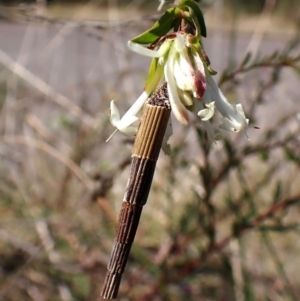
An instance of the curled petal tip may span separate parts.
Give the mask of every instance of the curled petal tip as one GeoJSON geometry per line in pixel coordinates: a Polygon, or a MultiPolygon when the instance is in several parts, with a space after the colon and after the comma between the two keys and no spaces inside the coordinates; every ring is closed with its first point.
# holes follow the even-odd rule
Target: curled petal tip
{"type": "Polygon", "coordinates": [[[239,132],[244,130],[247,128],[249,120],[248,119],[238,120],[240,121],[235,120],[231,120],[227,118],[224,118],[223,121],[223,123],[219,125],[219,129],[220,128],[224,130],[235,132],[239,132]]]}
{"type": "Polygon", "coordinates": [[[210,102],[212,103],[206,104],[205,103],[206,109],[203,109],[198,112],[198,116],[203,120],[201,121],[206,121],[210,120],[213,116],[215,111],[215,102],[210,102]]]}
{"type": "Polygon", "coordinates": [[[172,39],[167,39],[159,46],[158,50],[156,50],[150,49],[138,43],[136,43],[131,40],[130,39],[127,43],[127,45],[130,50],[142,55],[154,58],[162,58],[163,61],[163,56],[168,52],[173,41],[172,39]]]}
{"type": "Polygon", "coordinates": [[[198,116],[200,117],[202,121],[207,121],[212,118],[213,114],[212,112],[211,114],[209,109],[204,109],[198,112],[198,116]]]}
{"type": "Polygon", "coordinates": [[[242,104],[238,103],[240,104],[236,104],[236,110],[238,113],[239,114],[245,119],[247,120],[245,116],[244,110],[243,109],[242,104]]]}
{"type": "Polygon", "coordinates": [[[116,127],[118,123],[120,120],[120,116],[119,111],[116,105],[115,104],[114,100],[113,99],[110,103],[110,120],[112,125],[116,127]]]}
{"type": "Polygon", "coordinates": [[[137,43],[135,43],[130,40],[127,43],[127,45],[130,50],[139,54],[142,55],[154,58],[156,57],[157,58],[161,56],[161,52],[159,51],[149,49],[137,43]]]}

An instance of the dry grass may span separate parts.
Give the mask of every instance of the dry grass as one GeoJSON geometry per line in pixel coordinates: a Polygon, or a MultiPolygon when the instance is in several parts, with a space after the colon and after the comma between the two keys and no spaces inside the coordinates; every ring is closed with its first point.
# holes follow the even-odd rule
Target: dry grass
{"type": "MultiPolygon", "coordinates": [[[[129,171],[131,142],[118,134],[108,143],[104,142],[112,131],[108,116],[109,101],[114,97],[125,109],[142,90],[148,61],[128,52],[124,45],[140,29],[129,27],[83,28],[76,23],[53,24],[41,21],[22,24],[2,23],[0,30],[7,42],[0,42],[1,57],[0,86],[0,300],[64,300],[96,300],[99,296],[114,235],[115,225],[129,171]]],[[[254,125],[260,126],[260,130],[249,129],[250,142],[242,135],[225,135],[225,140],[216,144],[207,140],[199,123],[184,128],[175,124],[175,133],[172,138],[173,154],[170,158],[162,155],[159,161],[150,198],[144,212],[121,288],[120,300],[256,300],[299,300],[300,290],[298,277],[299,255],[299,139],[299,126],[294,114],[300,111],[298,86],[299,60],[292,60],[299,52],[299,39],[295,39],[295,47],[284,53],[283,48],[289,40],[274,36],[271,40],[255,39],[254,47],[261,58],[254,57],[242,68],[239,63],[251,39],[240,34],[235,42],[237,62],[222,75],[228,64],[230,36],[218,34],[211,12],[207,12],[209,33],[206,45],[212,64],[221,60],[219,76],[227,95],[242,101],[254,125]],[[279,48],[282,55],[269,60],[274,45],[279,48]],[[222,52],[215,50],[215,45],[221,45],[222,52]]],[[[105,15],[89,5],[85,7],[69,7],[66,12],[53,6],[46,16],[60,16],[79,20],[94,19],[103,21],[105,17],[120,18],[119,12],[111,10],[105,15]]],[[[122,16],[127,20],[132,17],[128,8],[122,16]]],[[[268,33],[268,25],[258,33],[268,33]]]]}

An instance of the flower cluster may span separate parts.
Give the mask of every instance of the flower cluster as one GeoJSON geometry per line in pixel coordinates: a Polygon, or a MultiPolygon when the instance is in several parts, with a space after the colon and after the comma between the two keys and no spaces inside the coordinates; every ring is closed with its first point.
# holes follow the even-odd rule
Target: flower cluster
{"type": "Polygon", "coordinates": [[[156,65],[155,72],[147,84],[143,93],[121,119],[114,101],[111,102],[111,123],[120,131],[125,134],[134,134],[138,128],[132,125],[138,119],[137,115],[150,95],[154,92],[163,76],[164,75],[167,82],[170,103],[173,112],[177,120],[183,124],[188,124],[189,120],[188,111],[194,112],[200,117],[207,132],[210,137],[215,140],[220,139],[220,134],[214,132],[211,122],[216,110],[223,116],[222,122],[219,126],[220,129],[236,132],[244,130],[248,125],[249,120],[246,118],[241,104],[232,105],[228,101],[215,82],[212,76],[206,61],[201,54],[201,48],[190,42],[190,35],[182,32],[177,32],[171,38],[167,38],[154,50],[149,49],[139,44],[129,41],[128,46],[131,50],[140,54],[154,58],[154,62],[156,65]]]}

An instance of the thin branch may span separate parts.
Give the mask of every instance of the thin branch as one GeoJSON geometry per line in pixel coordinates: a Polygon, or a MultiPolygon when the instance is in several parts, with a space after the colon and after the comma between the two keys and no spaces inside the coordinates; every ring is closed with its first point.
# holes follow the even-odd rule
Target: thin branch
{"type": "Polygon", "coordinates": [[[26,136],[11,136],[5,135],[7,136],[0,136],[0,141],[5,143],[14,144],[19,144],[28,145],[34,147],[43,151],[49,154],[58,160],[69,168],[82,182],[88,189],[92,189],[94,187],[94,183],[93,182],[83,171],[75,162],[70,159],[66,157],[60,152],[59,151],[43,141],[35,139],[24,137],[26,136]]]}
{"type": "Polygon", "coordinates": [[[224,238],[220,241],[210,246],[202,253],[200,257],[189,262],[185,264],[181,269],[181,271],[176,274],[175,279],[181,279],[187,275],[192,273],[196,269],[198,270],[205,261],[214,254],[222,251],[229,243],[233,239],[242,235],[247,231],[251,229],[255,229],[257,227],[263,222],[269,218],[273,217],[276,214],[300,202],[300,194],[297,195],[289,199],[280,202],[273,205],[264,212],[260,214],[254,218],[250,221],[241,224],[234,229],[234,233],[229,234],[228,236],[224,238]]]}
{"type": "Polygon", "coordinates": [[[32,73],[27,69],[23,66],[17,62],[13,61],[6,53],[0,50],[0,63],[4,65],[5,67],[24,80],[36,89],[64,108],[69,112],[75,116],[80,119],[89,126],[94,126],[95,122],[94,118],[85,112],[66,97],[58,92],[44,81],[32,73]]]}

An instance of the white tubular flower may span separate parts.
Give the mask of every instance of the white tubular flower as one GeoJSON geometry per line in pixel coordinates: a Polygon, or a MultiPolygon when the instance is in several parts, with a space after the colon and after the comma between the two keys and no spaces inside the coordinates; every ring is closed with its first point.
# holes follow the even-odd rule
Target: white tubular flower
{"type": "MultiPolygon", "coordinates": [[[[155,72],[141,96],[138,99],[122,118],[120,118],[119,110],[117,108],[113,100],[111,103],[111,115],[110,120],[112,125],[116,127],[116,129],[127,135],[131,135],[136,133],[137,127],[132,126],[133,123],[138,120],[137,114],[142,108],[148,98],[156,89],[164,72],[168,85],[168,90],[173,113],[180,122],[184,124],[188,124],[188,115],[187,110],[180,98],[178,91],[178,82],[174,76],[175,63],[181,56],[182,51],[186,51],[185,40],[182,34],[175,37],[176,44],[174,47],[174,39],[167,39],[161,44],[158,50],[152,50],[130,41],[128,43],[128,47],[133,51],[146,56],[154,58],[158,58],[158,66],[155,72]]],[[[184,66],[185,61],[181,60],[176,68],[185,78],[186,83],[189,77],[193,80],[195,76],[192,70],[185,71],[186,67],[184,66]]],[[[193,90],[193,82],[190,85],[186,84],[189,90],[193,90]]],[[[189,67],[191,70],[191,62],[189,67]]]]}
{"type": "MultiPolygon", "coordinates": [[[[124,134],[127,135],[134,135],[137,131],[138,126],[131,126],[136,120],[140,119],[136,116],[141,109],[148,98],[150,94],[145,91],[141,95],[131,107],[124,115],[121,119],[120,114],[118,109],[114,102],[114,100],[111,101],[110,106],[110,121],[113,126],[118,130],[124,134]]],[[[105,142],[109,141],[116,131],[114,131],[112,135],[105,142]]]]}
{"type": "Polygon", "coordinates": [[[178,88],[184,91],[188,91],[192,93],[195,98],[200,99],[203,95],[206,87],[205,72],[204,66],[202,61],[198,54],[195,50],[188,49],[187,44],[186,37],[182,35],[177,34],[174,45],[179,57],[175,60],[174,65],[174,75],[178,88]]]}
{"type": "Polygon", "coordinates": [[[231,105],[226,98],[217,85],[212,77],[206,69],[206,79],[208,87],[205,94],[203,98],[204,98],[205,103],[210,102],[214,102],[217,109],[221,114],[224,118],[223,123],[219,125],[220,128],[229,131],[238,132],[246,129],[250,120],[246,118],[241,104],[231,105]]]}
{"type": "Polygon", "coordinates": [[[168,90],[172,111],[179,122],[186,125],[189,121],[187,107],[193,106],[193,96],[199,99],[203,96],[206,86],[204,66],[196,50],[192,55],[188,46],[187,35],[185,34],[177,33],[174,39],[166,39],[159,48],[158,50],[151,50],[133,42],[129,41],[128,46],[131,50],[143,55],[158,59],[158,63],[161,67],[157,67],[157,71],[149,85],[151,93],[155,90],[158,83],[157,78],[159,78],[160,73],[163,72],[168,85],[168,90]],[[155,84],[151,86],[151,82],[155,82],[155,84]]]}
{"type": "MultiPolygon", "coordinates": [[[[119,110],[118,109],[113,101],[111,101],[110,108],[110,119],[111,123],[115,128],[121,132],[126,135],[134,135],[137,130],[137,126],[130,126],[139,119],[137,115],[150,95],[154,92],[162,76],[163,68],[158,68],[152,79],[151,83],[146,87],[144,92],[140,96],[122,118],[120,118],[119,110]]],[[[147,56],[154,58],[159,58],[160,62],[163,63],[164,57],[168,51],[172,42],[171,40],[166,40],[161,46],[158,51],[154,51],[137,44],[130,41],[128,43],[128,47],[133,51],[141,54],[147,56]]],[[[116,131],[114,131],[112,135],[105,141],[109,141],[116,131]]]]}
{"type": "Polygon", "coordinates": [[[114,102],[114,100],[112,100],[110,106],[110,112],[111,116],[110,117],[111,124],[117,128],[120,131],[126,134],[130,134],[128,135],[135,133],[135,127],[129,126],[133,123],[139,119],[135,116],[131,116],[123,117],[121,120],[120,117],[119,111],[114,102]]]}
{"type": "Polygon", "coordinates": [[[224,118],[222,123],[219,128],[230,131],[238,132],[247,128],[249,122],[246,118],[241,104],[231,105],[227,100],[213,79],[208,69],[207,63],[201,54],[201,45],[190,44],[187,33],[177,33],[173,38],[167,38],[160,44],[156,50],[152,50],[139,44],[129,41],[128,44],[129,49],[142,55],[150,57],[154,59],[153,63],[154,69],[150,71],[145,90],[138,99],[121,119],[118,110],[113,101],[111,103],[111,122],[118,130],[127,135],[131,135],[136,133],[137,127],[131,125],[138,120],[137,115],[150,95],[155,91],[161,79],[164,75],[167,82],[168,93],[172,111],[179,122],[186,125],[189,123],[188,110],[193,111],[200,117],[209,136],[215,140],[220,138],[219,132],[215,135],[211,122],[217,108],[224,118]]]}
{"type": "Polygon", "coordinates": [[[176,81],[174,75],[174,57],[171,57],[165,66],[164,71],[166,80],[168,84],[168,87],[167,85],[168,90],[169,98],[172,110],[174,114],[178,121],[185,125],[188,124],[189,120],[188,116],[188,112],[181,100],[177,90],[176,81]]]}

